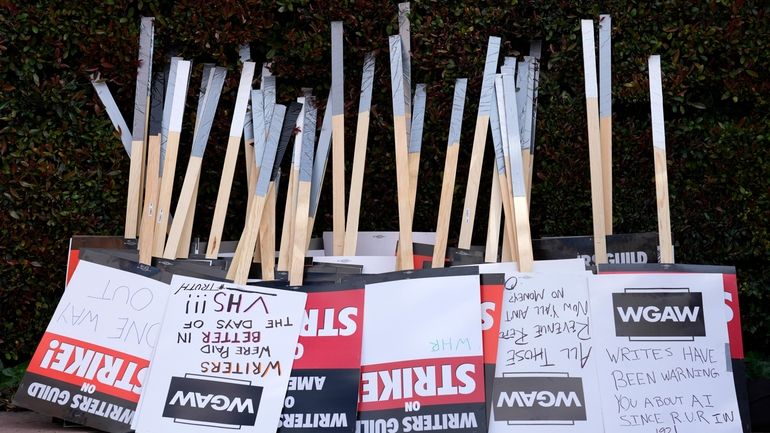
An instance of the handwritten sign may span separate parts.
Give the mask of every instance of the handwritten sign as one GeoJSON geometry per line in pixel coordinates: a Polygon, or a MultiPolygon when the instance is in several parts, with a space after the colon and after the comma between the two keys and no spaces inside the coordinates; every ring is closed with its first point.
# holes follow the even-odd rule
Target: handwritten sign
{"type": "Polygon", "coordinates": [[[168,297],[168,285],[137,274],[80,260],[33,357],[14,400],[18,405],[70,421],[111,432],[128,432],[133,419],[141,391],[145,385],[152,352],[157,347],[162,318],[168,297]]]}
{"type": "Polygon", "coordinates": [[[611,431],[664,433],[696,433],[742,431],[732,374],[729,368],[730,356],[723,298],[723,283],[721,274],[640,274],[636,275],[601,275],[590,279],[590,297],[594,323],[594,337],[603,346],[596,356],[602,400],[605,429],[611,431]]]}
{"type": "Polygon", "coordinates": [[[361,364],[361,347],[363,330],[364,298],[363,282],[359,277],[342,284],[305,285],[301,288],[308,296],[293,367],[278,431],[282,433],[313,432],[321,429],[325,432],[352,432],[355,426],[361,364]]]}
{"type": "Polygon", "coordinates": [[[162,431],[198,432],[220,428],[238,429],[242,431],[274,433],[278,423],[288,384],[307,294],[303,293],[259,287],[242,286],[175,275],[171,284],[171,293],[151,371],[140,404],[140,416],[135,425],[137,433],[162,431]]]}
{"type": "Polygon", "coordinates": [[[496,371],[492,394],[493,416],[490,432],[598,432],[602,430],[601,406],[594,359],[596,351],[592,337],[593,326],[590,316],[586,273],[509,274],[506,278],[496,371]]]}
{"type": "Polygon", "coordinates": [[[484,404],[484,379],[480,312],[480,286],[477,268],[445,269],[385,274],[366,284],[361,379],[359,399],[359,419],[356,426],[358,432],[398,432],[431,431],[486,432],[486,418],[484,404]]]}

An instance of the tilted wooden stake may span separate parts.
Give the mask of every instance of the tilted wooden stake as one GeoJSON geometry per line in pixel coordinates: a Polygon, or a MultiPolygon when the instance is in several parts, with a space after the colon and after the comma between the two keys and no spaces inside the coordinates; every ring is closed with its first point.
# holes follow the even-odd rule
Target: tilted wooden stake
{"type": "Polygon", "coordinates": [[[332,136],[333,142],[332,155],[333,165],[333,251],[334,255],[342,255],[344,246],[345,226],[345,175],[344,134],[345,130],[344,121],[344,89],[343,66],[343,24],[339,21],[334,21],[331,28],[332,40],[332,136]]]}
{"type": "Polygon", "coordinates": [[[255,63],[245,61],[242,70],[230,132],[220,183],[211,230],[207,245],[206,258],[213,259],[217,258],[220,246],[232,184],[240,140],[242,135],[246,109],[249,99],[251,87],[255,69],[255,63]]]}
{"type": "MultiPolygon", "coordinates": [[[[159,194],[154,239],[153,256],[159,257],[163,255],[168,227],[173,187],[175,176],[177,155],[181,133],[182,121],[191,66],[190,61],[178,60],[174,80],[173,94],[167,96],[172,99],[169,121],[169,126],[164,158],[162,162],[162,169],[160,192],[159,194]]],[[[180,220],[184,221],[187,212],[179,215],[180,220]]]]}
{"type": "MultiPolygon", "coordinates": [[[[343,255],[348,256],[355,256],[356,252],[361,201],[367,145],[371,102],[374,76],[375,60],[373,53],[368,53],[365,59],[362,77],[361,92],[359,102],[359,108],[353,164],[351,176],[351,184],[348,207],[343,255]]],[[[312,166],[310,172],[312,173],[312,166]]]]}
{"type": "Polygon", "coordinates": [[[424,120],[426,101],[426,84],[417,84],[414,96],[414,102],[412,105],[413,113],[409,133],[408,159],[409,163],[410,199],[412,216],[413,215],[416,204],[416,199],[417,185],[419,170],[424,120]]]}
{"type": "Polygon", "coordinates": [[[467,83],[467,78],[456,79],[448,141],[438,217],[436,233],[436,239],[433,251],[432,268],[443,268],[445,262],[447,243],[450,221],[459,148],[467,83]]]}
{"type": "Polygon", "coordinates": [[[512,197],[513,217],[515,224],[516,255],[520,272],[531,272],[533,268],[533,255],[529,219],[529,213],[525,186],[524,167],[522,157],[521,143],[515,92],[515,83],[513,74],[504,70],[502,76],[505,105],[509,152],[511,172],[510,183],[512,197]]]}
{"type": "Polygon", "coordinates": [[[409,2],[398,3],[398,16],[399,34],[402,44],[402,56],[403,84],[407,131],[407,139],[411,140],[412,122],[412,106],[411,83],[411,26],[409,18],[410,6],[409,2]]]}
{"type": "Polygon", "coordinates": [[[604,205],[606,234],[610,236],[613,232],[612,165],[612,125],[611,54],[611,15],[600,15],[599,26],[599,100],[600,122],[600,135],[602,159],[604,205]]]}
{"type": "Polygon", "coordinates": [[[237,284],[246,284],[253,256],[259,229],[268,191],[278,140],[286,110],[285,106],[276,104],[274,110],[264,155],[260,170],[260,175],[255,192],[256,197],[250,213],[247,217],[244,229],[235,252],[227,277],[237,284]]]}
{"type": "Polygon", "coordinates": [[[306,242],[311,188],[317,112],[314,99],[311,95],[306,95],[304,99],[304,118],[302,124],[302,135],[301,152],[299,164],[299,177],[295,221],[295,232],[293,238],[294,242],[289,270],[289,279],[291,286],[302,285],[304,269],[304,260],[308,246],[306,242]]]}
{"type": "Polygon", "coordinates": [[[492,263],[497,261],[499,246],[502,209],[502,199],[501,190],[497,173],[493,171],[492,180],[492,186],[490,190],[490,203],[486,245],[485,250],[485,262],[492,263]]]}
{"type": "Polygon", "coordinates": [[[105,108],[106,111],[115,129],[120,135],[121,141],[129,157],[131,154],[131,146],[132,140],[131,131],[127,125],[107,85],[107,83],[98,79],[92,80],[92,85],[105,108]]]}
{"type": "Polygon", "coordinates": [[[141,210],[141,198],[145,157],[145,144],[150,102],[150,95],[154,25],[154,18],[142,16],[140,28],[139,57],[139,64],[137,75],[132,133],[131,158],[128,185],[125,228],[123,236],[127,239],[136,239],[139,214],[141,210]]]}
{"type": "Polygon", "coordinates": [[[139,252],[139,263],[151,265],[155,221],[154,217],[160,188],[160,179],[161,136],[164,100],[164,81],[162,73],[156,73],[152,85],[147,161],[145,185],[145,193],[143,203],[144,210],[140,221],[139,236],[137,248],[139,252]]]}
{"type": "Polygon", "coordinates": [[[283,272],[289,271],[292,253],[297,200],[297,196],[299,185],[300,160],[302,152],[302,147],[304,131],[302,129],[304,118],[304,98],[301,97],[296,100],[303,105],[303,110],[296,121],[295,128],[300,131],[295,137],[292,155],[289,177],[289,182],[285,205],[279,255],[277,266],[277,270],[283,272]]]}
{"type": "Polygon", "coordinates": [[[247,216],[253,203],[254,191],[260,170],[261,158],[264,152],[265,140],[264,99],[262,90],[251,90],[251,102],[252,108],[251,113],[247,112],[247,116],[251,115],[252,119],[247,124],[252,126],[252,134],[254,141],[252,151],[249,157],[253,159],[250,163],[253,168],[249,176],[249,196],[247,200],[247,216]]]}
{"type": "MultiPolygon", "coordinates": [[[[493,142],[495,146],[496,165],[498,170],[498,182],[500,186],[502,207],[505,215],[504,242],[503,258],[518,261],[515,224],[515,216],[513,210],[511,183],[511,169],[510,154],[511,148],[510,144],[511,134],[510,128],[518,125],[506,119],[510,115],[516,116],[516,112],[509,113],[504,94],[503,75],[496,74],[493,98],[495,105],[491,111],[491,118],[493,142]],[[499,123],[499,132],[501,136],[499,142],[493,138],[499,133],[495,129],[495,123],[499,123]]],[[[503,66],[502,73],[513,74],[516,68],[503,66]]]]}
{"type": "Polygon", "coordinates": [[[519,116],[519,128],[521,143],[521,153],[523,165],[526,195],[528,200],[531,192],[531,183],[532,155],[531,142],[534,114],[533,116],[534,101],[534,79],[535,59],[530,56],[526,56],[524,61],[519,63],[519,73],[516,80],[517,88],[517,108],[519,116]]]}
{"type": "Polygon", "coordinates": [[[395,146],[397,181],[397,191],[399,214],[399,241],[398,270],[413,270],[412,222],[408,170],[408,156],[404,97],[403,84],[402,56],[401,52],[402,46],[400,37],[396,35],[389,38],[391,75],[392,99],[394,122],[395,146]]]}
{"type": "Polygon", "coordinates": [[[588,133],[593,219],[595,261],[597,265],[607,263],[606,238],[604,204],[604,191],[599,124],[598,97],[593,20],[581,20],[583,53],[588,133]]]}
{"type": "Polygon", "coordinates": [[[660,60],[660,56],[654,55],[648,59],[649,71],[651,112],[653,142],[658,222],[658,227],[660,243],[661,263],[674,263],[674,259],[671,229],[668,186],[666,154],[665,129],[663,103],[662,78],[660,60]]]}
{"type": "Polygon", "coordinates": [[[308,246],[311,238],[318,207],[322,187],[327,164],[330,147],[332,129],[331,122],[332,100],[332,92],[330,92],[328,97],[323,119],[314,161],[311,190],[310,208],[308,226],[308,246]]]}
{"type": "Polygon", "coordinates": [[[494,84],[494,76],[497,66],[501,41],[499,37],[490,37],[486,56],[479,107],[478,111],[467,184],[462,216],[462,220],[458,246],[463,249],[469,249],[471,245],[482,165],[489,122],[489,112],[492,106],[492,91],[494,84]]]}
{"type": "Polygon", "coordinates": [[[190,246],[182,243],[185,227],[189,225],[187,219],[191,217],[189,209],[194,209],[201,172],[202,159],[204,155],[219,99],[226,75],[226,68],[217,67],[210,70],[207,82],[201,113],[197,120],[191,153],[182,187],[175,212],[176,217],[173,221],[163,255],[167,259],[175,259],[181,245],[190,246]]]}

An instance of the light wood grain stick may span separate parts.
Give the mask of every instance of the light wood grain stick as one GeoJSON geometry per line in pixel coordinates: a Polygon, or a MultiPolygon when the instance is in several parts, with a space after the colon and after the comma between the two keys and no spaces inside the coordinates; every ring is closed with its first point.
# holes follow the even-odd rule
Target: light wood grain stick
{"type": "Polygon", "coordinates": [[[655,174],[659,237],[661,258],[661,263],[674,263],[674,259],[670,216],[665,133],[665,123],[664,118],[661,64],[659,55],[653,55],[648,59],[650,90],[650,97],[655,174]]]}
{"type": "Polygon", "coordinates": [[[390,54],[392,102],[393,107],[396,163],[399,218],[399,243],[398,270],[413,270],[412,220],[409,188],[408,165],[408,145],[406,133],[403,84],[402,57],[401,52],[402,46],[400,36],[390,36],[389,40],[390,54]]]}
{"type": "MultiPolygon", "coordinates": [[[[190,61],[179,60],[177,64],[173,94],[168,96],[172,101],[169,123],[168,136],[165,149],[165,155],[162,162],[161,184],[159,193],[153,251],[153,256],[159,257],[163,255],[168,227],[172,195],[175,176],[177,159],[185,101],[186,97],[191,65],[190,61]]],[[[183,222],[187,213],[179,215],[183,222]]]]}
{"type": "Polygon", "coordinates": [[[601,150],[602,158],[604,206],[606,234],[610,236],[613,232],[613,209],[612,186],[612,108],[611,43],[611,15],[602,14],[599,21],[599,98],[600,132],[601,150]]]}
{"type": "Polygon", "coordinates": [[[246,284],[253,257],[257,237],[266,200],[279,137],[286,109],[283,105],[276,104],[274,110],[270,128],[266,142],[266,147],[260,170],[260,175],[255,191],[256,197],[250,214],[247,218],[244,229],[235,252],[231,266],[226,277],[232,280],[237,284],[246,284]]]}
{"type": "Polygon", "coordinates": [[[420,162],[422,139],[423,134],[426,99],[426,84],[417,84],[415,91],[412,107],[413,111],[410,128],[408,153],[409,169],[410,191],[410,199],[412,216],[414,215],[414,211],[416,204],[416,196],[420,162]]]}
{"type": "Polygon", "coordinates": [[[140,220],[139,236],[137,248],[139,252],[139,263],[151,265],[155,221],[154,217],[156,211],[160,185],[160,168],[161,140],[164,90],[165,84],[162,73],[155,73],[152,85],[147,161],[145,187],[145,194],[143,202],[143,214],[140,220]]]}
{"type": "MultiPolygon", "coordinates": [[[[509,129],[512,124],[507,120],[508,112],[504,95],[503,76],[498,73],[495,77],[494,101],[496,106],[491,110],[497,112],[501,135],[500,146],[495,143],[496,164],[498,168],[498,181],[501,190],[502,204],[505,217],[504,221],[505,225],[504,234],[507,241],[503,245],[509,249],[503,252],[504,257],[516,261],[518,260],[518,253],[516,249],[516,242],[515,219],[513,211],[511,184],[510,145],[509,141],[511,136],[509,129]]],[[[503,73],[513,74],[515,67],[502,67],[503,73]]],[[[490,124],[495,120],[491,119],[490,124]]],[[[512,115],[516,115],[515,110],[512,115]]]]}
{"type": "Polygon", "coordinates": [[[304,108],[303,113],[301,153],[299,164],[299,173],[295,225],[295,233],[293,237],[294,243],[289,270],[289,280],[291,285],[295,286],[302,285],[304,270],[304,261],[307,251],[307,227],[309,211],[309,204],[311,188],[317,111],[313,95],[306,95],[304,99],[304,108]]]}
{"type": "Polygon", "coordinates": [[[498,176],[496,172],[492,172],[492,186],[490,189],[490,203],[486,245],[485,248],[485,262],[492,263],[497,262],[499,247],[502,210],[502,199],[498,176]]]}
{"type": "Polygon", "coordinates": [[[515,81],[512,73],[504,68],[502,76],[507,128],[511,172],[510,183],[510,189],[512,196],[513,219],[515,223],[516,258],[521,272],[531,272],[533,268],[533,255],[528,206],[526,195],[524,169],[522,154],[518,111],[516,106],[515,81]]]}
{"type": "Polygon", "coordinates": [[[210,69],[200,116],[196,121],[195,132],[190,157],[175,212],[176,217],[171,225],[168,239],[162,256],[167,259],[175,259],[182,245],[189,249],[189,240],[182,242],[188,223],[187,219],[192,220],[190,208],[194,213],[194,205],[197,200],[198,185],[201,174],[202,159],[204,155],[219,100],[226,75],[226,69],[221,67],[210,69]]]}
{"type": "Polygon", "coordinates": [[[139,56],[139,64],[137,75],[132,133],[131,158],[129,174],[124,237],[128,239],[135,239],[137,234],[138,220],[141,210],[141,196],[143,188],[143,175],[145,160],[145,151],[146,135],[149,111],[154,27],[154,18],[148,17],[142,17],[140,27],[139,56]]]}
{"type": "MultiPolygon", "coordinates": [[[[375,66],[374,53],[368,53],[365,59],[362,76],[361,92],[359,100],[359,109],[352,171],[351,176],[351,183],[346,222],[345,241],[343,252],[344,256],[356,256],[356,251],[361,201],[368,136],[370,112],[375,66]]],[[[309,171],[312,175],[312,166],[309,171]]]]}
{"type": "Polygon", "coordinates": [[[456,80],[447,146],[447,150],[443,178],[436,233],[436,239],[433,251],[432,268],[443,268],[445,262],[449,228],[454,189],[457,162],[458,158],[467,83],[467,79],[463,78],[456,80]]]}
{"type": "Polygon", "coordinates": [[[254,62],[245,62],[243,66],[236,101],[225,158],[223,166],[211,230],[207,245],[206,257],[210,259],[217,258],[221,243],[221,239],[228,206],[238,151],[244,123],[246,108],[249,100],[252,80],[254,75],[255,66],[254,62]]]}
{"type": "Polygon", "coordinates": [[[344,119],[344,88],[343,65],[343,24],[339,21],[334,21],[331,28],[332,40],[332,136],[333,144],[332,148],[333,200],[333,249],[334,255],[342,255],[344,247],[345,225],[345,170],[344,137],[345,130],[344,119]]]}
{"type": "Polygon", "coordinates": [[[309,245],[317,212],[318,206],[329,154],[331,139],[332,128],[331,123],[332,101],[332,93],[330,92],[328,97],[323,119],[314,161],[311,194],[309,218],[308,225],[308,237],[307,241],[309,245]]]}
{"type": "Polygon", "coordinates": [[[479,107],[477,116],[468,177],[466,189],[458,247],[464,249],[469,249],[471,245],[482,165],[489,122],[489,112],[492,107],[492,89],[494,85],[494,75],[497,68],[500,46],[500,37],[490,37],[486,56],[479,107]]]}
{"type": "Polygon", "coordinates": [[[285,272],[289,271],[292,253],[297,200],[297,196],[299,188],[299,165],[302,152],[303,134],[302,126],[304,119],[304,98],[297,98],[297,102],[303,104],[303,110],[297,120],[295,127],[299,131],[295,137],[289,175],[289,181],[283,218],[283,223],[277,270],[281,272],[285,272]]]}
{"type": "Polygon", "coordinates": [[[581,24],[583,44],[583,59],[585,75],[585,86],[590,166],[593,218],[595,261],[597,265],[607,263],[604,199],[603,175],[601,159],[601,146],[599,125],[598,95],[593,20],[581,20],[581,24]]]}

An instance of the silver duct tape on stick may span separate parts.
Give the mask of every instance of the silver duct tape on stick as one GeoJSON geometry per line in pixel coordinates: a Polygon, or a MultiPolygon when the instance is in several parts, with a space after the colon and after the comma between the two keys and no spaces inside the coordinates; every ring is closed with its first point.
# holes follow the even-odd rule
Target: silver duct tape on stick
{"type": "MultiPolygon", "coordinates": [[[[497,106],[492,111],[496,110],[500,127],[501,139],[499,148],[495,147],[498,170],[498,177],[497,182],[499,186],[501,195],[501,205],[505,215],[504,246],[503,255],[504,259],[519,260],[515,247],[516,243],[515,236],[515,221],[512,204],[511,182],[510,141],[511,137],[509,129],[512,125],[507,119],[509,114],[506,105],[503,78],[504,73],[512,76],[516,68],[512,66],[505,66],[501,68],[503,74],[495,75],[495,85],[493,95],[497,106]]],[[[514,111],[511,115],[516,115],[514,111]]]]}
{"type": "Polygon", "coordinates": [[[245,284],[251,265],[263,212],[269,189],[272,170],[275,160],[275,156],[286,110],[286,106],[275,104],[271,125],[266,142],[266,147],[255,192],[255,198],[254,203],[247,218],[244,230],[240,239],[230,268],[227,275],[227,279],[231,279],[237,284],[245,284]]]}
{"type": "MultiPolygon", "coordinates": [[[[191,68],[191,62],[184,60],[178,60],[176,68],[176,73],[174,79],[174,92],[167,97],[172,99],[169,120],[169,124],[165,156],[162,163],[163,164],[154,233],[153,256],[158,257],[163,256],[168,226],[171,202],[176,169],[176,164],[181,133],[182,122],[191,68]]],[[[178,216],[184,221],[186,214],[178,216]]]]}
{"type": "Polygon", "coordinates": [[[273,115],[273,111],[276,104],[276,95],[277,89],[276,77],[270,75],[262,77],[262,83],[264,114],[265,127],[264,129],[266,135],[270,129],[273,115]]]}
{"type": "Polygon", "coordinates": [[[176,84],[176,79],[178,64],[183,59],[179,57],[172,57],[170,62],[166,95],[164,102],[163,114],[161,132],[161,142],[159,176],[162,176],[168,139],[171,120],[171,116],[173,101],[174,88],[176,84]]]}
{"type": "Polygon", "coordinates": [[[261,161],[264,154],[266,133],[265,132],[265,118],[263,91],[261,90],[251,90],[252,104],[252,111],[251,113],[253,117],[252,122],[254,142],[254,156],[257,166],[261,165],[261,161]]]}
{"type": "Polygon", "coordinates": [[[410,12],[410,2],[398,3],[398,14],[399,36],[402,42],[402,57],[404,101],[405,105],[407,132],[407,138],[409,142],[411,141],[412,121],[413,114],[412,113],[411,76],[411,41],[409,16],[410,12]]]}
{"type": "Polygon", "coordinates": [[[426,84],[422,83],[416,85],[413,104],[413,112],[409,145],[409,153],[419,153],[421,150],[424,125],[426,101],[426,84]]]}
{"type": "Polygon", "coordinates": [[[531,139],[530,140],[530,152],[534,154],[536,143],[535,136],[536,138],[536,124],[537,116],[538,94],[539,85],[540,63],[542,48],[542,41],[538,40],[535,40],[530,43],[530,55],[534,60],[533,87],[533,99],[532,104],[533,106],[531,139]]]}
{"type": "Polygon", "coordinates": [[[399,217],[398,269],[403,270],[413,269],[412,221],[412,205],[410,201],[410,185],[408,173],[409,169],[408,158],[408,143],[406,131],[405,109],[403,85],[402,55],[401,51],[402,47],[400,36],[389,36],[392,102],[394,121],[394,133],[397,179],[397,185],[399,217]]]}
{"type": "Polygon", "coordinates": [[[599,26],[599,101],[600,133],[604,190],[605,227],[607,235],[611,235],[613,231],[612,168],[612,103],[611,50],[611,15],[600,15],[599,26]]]}
{"type": "Polygon", "coordinates": [[[440,268],[444,266],[447,245],[451,211],[459,149],[466,92],[467,88],[467,79],[463,78],[456,80],[447,145],[447,153],[445,163],[436,233],[436,240],[433,251],[432,268],[440,268]]]}
{"type": "Polygon", "coordinates": [[[352,256],[356,255],[361,201],[367,146],[369,123],[375,67],[375,60],[374,53],[368,53],[365,58],[362,77],[355,145],[347,216],[346,221],[345,242],[343,252],[343,256],[352,256]]]}
{"type": "Polygon", "coordinates": [[[479,107],[477,117],[465,198],[463,208],[461,228],[458,245],[462,249],[470,249],[475,216],[484,150],[489,123],[490,110],[492,106],[492,89],[494,85],[494,77],[497,66],[501,41],[499,37],[490,37],[486,56],[479,107]]]}
{"type": "Polygon", "coordinates": [[[665,128],[663,106],[662,78],[660,56],[654,55],[648,59],[649,72],[652,136],[653,142],[656,190],[661,259],[661,263],[674,263],[670,216],[665,135],[665,128]]]}
{"type": "Polygon", "coordinates": [[[607,264],[606,239],[606,233],[603,192],[604,188],[602,166],[598,103],[598,93],[593,20],[582,20],[581,25],[583,49],[583,59],[585,75],[585,86],[590,164],[593,219],[594,245],[597,265],[607,264]]]}
{"type": "Polygon", "coordinates": [[[344,248],[345,216],[345,186],[344,117],[343,37],[343,22],[336,21],[331,23],[332,53],[332,134],[333,142],[332,146],[333,204],[332,214],[333,218],[333,253],[341,256],[344,248]]]}
{"type": "Polygon", "coordinates": [[[187,248],[190,242],[185,242],[185,234],[192,225],[192,216],[197,197],[197,188],[201,173],[202,160],[207,144],[226,75],[227,69],[220,67],[208,68],[208,76],[206,80],[205,90],[200,115],[196,120],[195,130],[191,152],[182,187],[175,212],[176,217],[172,224],[163,254],[165,259],[173,259],[177,257],[181,248],[187,248]]]}
{"type": "Polygon", "coordinates": [[[125,239],[133,239],[137,237],[138,222],[141,210],[141,198],[143,187],[143,174],[145,162],[145,153],[146,133],[150,100],[150,93],[153,44],[153,27],[154,19],[150,17],[142,17],[140,27],[139,54],[138,58],[139,62],[135,93],[134,114],[132,131],[131,158],[126,203],[126,213],[124,235],[125,239]]]}
{"type": "Polygon", "coordinates": [[[304,98],[304,116],[302,126],[302,135],[301,154],[299,164],[299,181],[295,217],[291,263],[289,269],[289,280],[291,285],[303,285],[304,261],[307,249],[307,231],[308,227],[309,203],[311,187],[314,149],[317,109],[312,95],[308,95],[304,98]]]}
{"type": "Polygon", "coordinates": [[[328,159],[331,141],[332,127],[331,115],[332,101],[331,91],[328,97],[317,147],[313,170],[313,177],[311,191],[310,215],[313,220],[316,216],[322,187],[328,159]]]}
{"type": "Polygon", "coordinates": [[[206,258],[217,258],[221,242],[221,238],[225,220],[240,141],[244,123],[246,109],[250,95],[252,81],[254,76],[255,66],[254,62],[244,62],[235,104],[226,153],[220,183],[211,230],[207,246],[206,258]]]}
{"type": "Polygon", "coordinates": [[[115,130],[119,133],[121,141],[130,158],[131,152],[132,135],[130,131],[105,81],[92,80],[92,84],[108,115],[115,130]]]}
{"type": "Polygon", "coordinates": [[[508,147],[507,123],[502,120],[505,120],[505,113],[502,82],[502,76],[498,73],[495,79],[495,86],[493,91],[493,95],[496,102],[496,108],[490,111],[490,126],[495,155],[495,162],[498,174],[505,174],[505,156],[508,152],[504,150],[508,147]]]}
{"type": "Polygon", "coordinates": [[[502,76],[508,137],[511,172],[511,182],[513,219],[515,224],[514,233],[516,255],[520,271],[529,273],[533,268],[533,255],[528,206],[525,185],[525,179],[521,145],[520,130],[518,123],[519,118],[517,114],[514,74],[504,72],[502,76]]]}

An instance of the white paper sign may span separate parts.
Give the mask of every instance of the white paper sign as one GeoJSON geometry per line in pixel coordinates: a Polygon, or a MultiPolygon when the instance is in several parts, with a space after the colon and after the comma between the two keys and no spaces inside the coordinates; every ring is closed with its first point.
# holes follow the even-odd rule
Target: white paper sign
{"type": "Polygon", "coordinates": [[[593,326],[589,311],[587,280],[585,272],[573,275],[554,273],[511,274],[506,281],[503,303],[497,364],[492,395],[492,422],[490,428],[491,433],[514,432],[579,432],[594,433],[602,431],[601,401],[596,380],[595,349],[592,336],[593,326]]]}
{"type": "Polygon", "coordinates": [[[213,432],[215,427],[249,432],[274,433],[278,425],[294,357],[297,340],[302,325],[306,293],[229,284],[174,275],[171,286],[171,295],[149,378],[140,403],[140,415],[136,427],[137,432],[213,432]]]}
{"type": "Polygon", "coordinates": [[[605,428],[607,432],[683,433],[741,432],[741,426],[730,363],[727,328],[725,324],[722,275],[718,274],[639,274],[635,275],[602,275],[590,278],[591,313],[594,320],[594,337],[601,346],[597,358],[605,428]]]}

